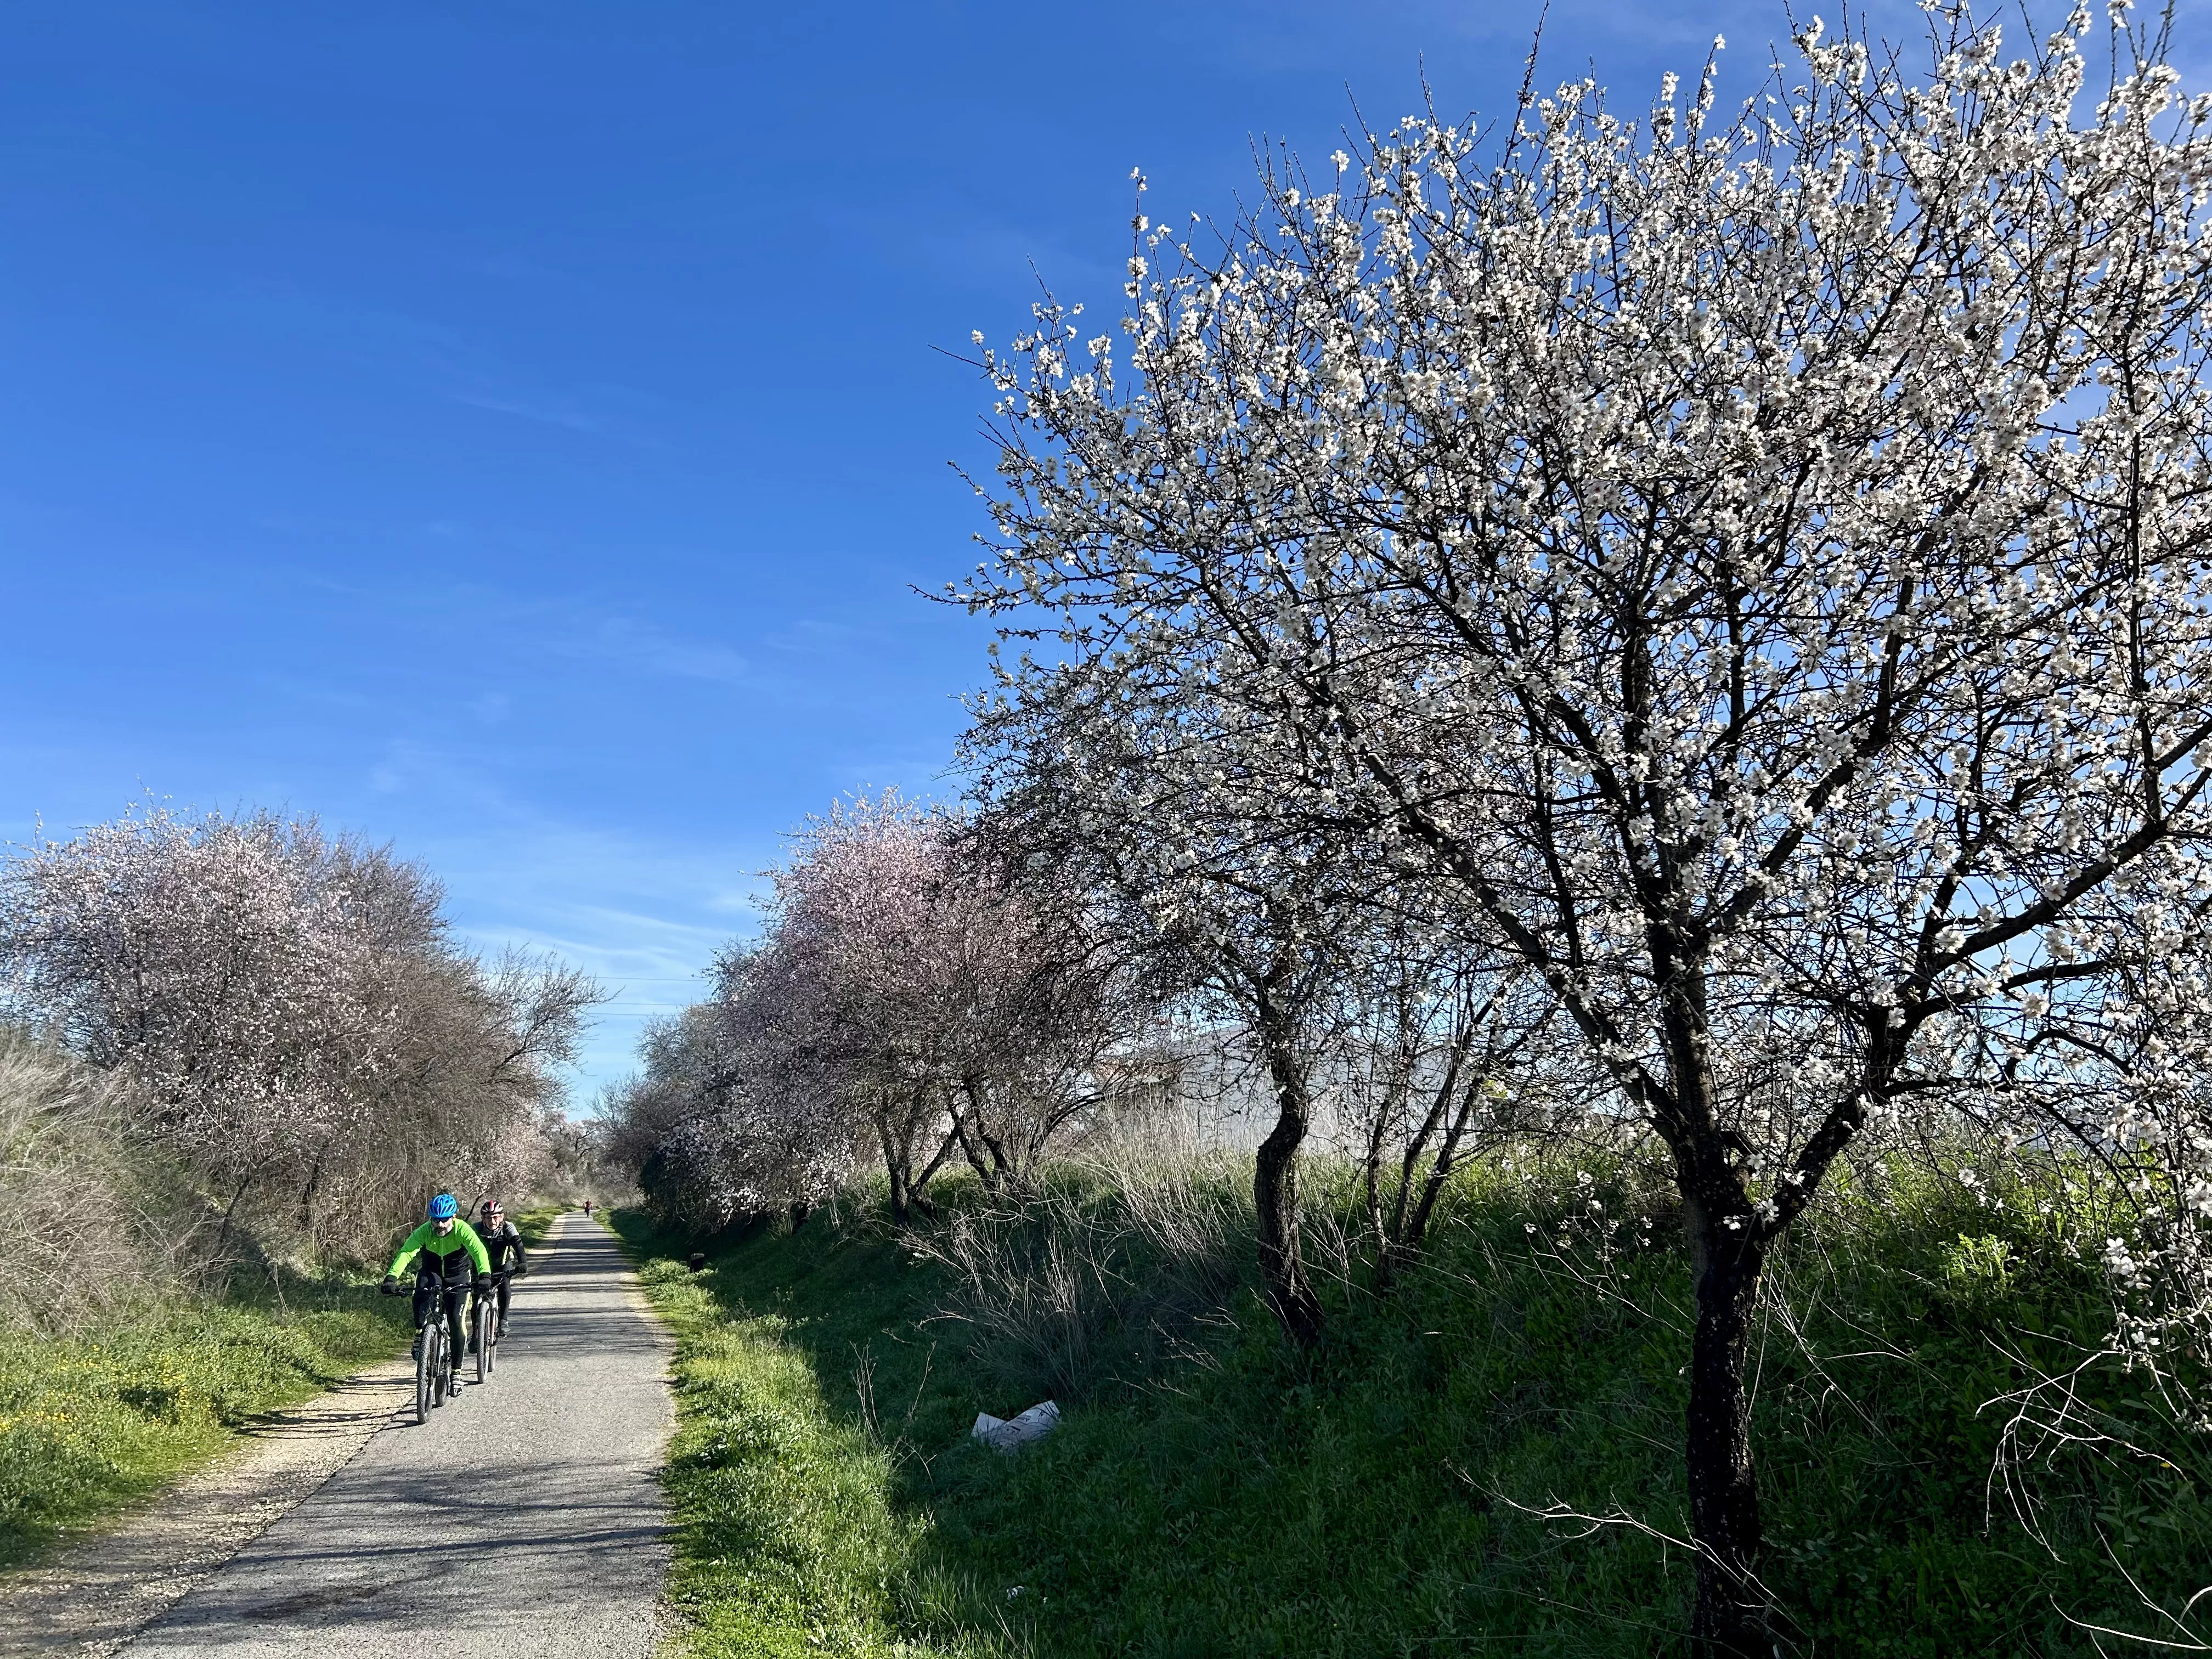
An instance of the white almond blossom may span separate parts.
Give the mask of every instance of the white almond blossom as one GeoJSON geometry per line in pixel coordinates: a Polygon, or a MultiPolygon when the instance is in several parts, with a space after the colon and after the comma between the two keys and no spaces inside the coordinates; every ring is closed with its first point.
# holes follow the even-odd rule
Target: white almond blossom
{"type": "MultiPolygon", "coordinates": [[[[2182,98],[2161,42],[2114,32],[2114,72],[2090,81],[2086,11],[2008,59],[1999,25],[1940,9],[1923,69],[1812,21],[1762,91],[1724,119],[1711,60],[1686,100],[1671,78],[1645,120],[1624,119],[1587,79],[1528,101],[1501,134],[1424,114],[1367,137],[1358,165],[1321,179],[1270,171],[1262,215],[1217,249],[1139,217],[1121,331],[1091,337],[1052,301],[1008,352],[985,354],[1003,438],[994,558],[962,596],[1031,635],[985,719],[1038,720],[1106,702],[1206,711],[1190,737],[1233,729],[1243,797],[1265,788],[1284,844],[1358,845],[1448,896],[1474,937],[1540,975],[1630,1112],[1667,1147],[1687,1214],[1698,1298],[1687,1440],[1701,1641],[1721,1651],[1765,1651],[1743,1362],[1763,1263],[1847,1146],[1916,1121],[1972,1130],[1998,1156],[2078,1156],[2135,1180],[2153,1255],[2123,1251],[2140,1309],[2134,1340],[2204,1342],[2202,1218],[2178,1198],[2208,1167],[2198,1098],[2212,1038],[2204,968],[2212,747],[2212,528],[2205,355],[2212,344],[2212,101],[2182,98]]],[[[1164,765],[1202,776],[1206,756],[1163,748],[1164,765]]]]}
{"type": "Polygon", "coordinates": [[[619,1098],[619,1151],[662,1209],[713,1224],[825,1198],[862,1157],[880,1158],[896,1221],[931,1212],[928,1183],[947,1163],[963,1158],[988,1188],[1029,1181],[1055,1134],[1093,1103],[1128,1008],[1116,962],[1089,926],[1085,905],[1048,872],[1012,868],[970,824],[886,793],[838,805],[798,835],[792,858],[775,870],[762,937],[726,953],[715,969],[714,995],[648,1037],[643,1073],[619,1098]]]}

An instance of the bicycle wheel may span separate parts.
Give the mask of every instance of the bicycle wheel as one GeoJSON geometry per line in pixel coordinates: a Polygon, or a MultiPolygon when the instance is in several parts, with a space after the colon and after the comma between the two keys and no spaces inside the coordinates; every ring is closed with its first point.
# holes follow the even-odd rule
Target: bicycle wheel
{"type": "Polygon", "coordinates": [[[452,1391],[452,1368],[444,1316],[441,1312],[433,1329],[437,1350],[437,1360],[434,1386],[434,1406],[443,1406],[452,1391]]]}
{"type": "Polygon", "coordinates": [[[489,1381],[492,1363],[491,1355],[490,1326],[483,1300],[477,1297],[473,1310],[472,1319],[477,1381],[480,1385],[489,1381]]]}
{"type": "Polygon", "coordinates": [[[416,1407],[418,1425],[426,1424],[435,1402],[436,1371],[437,1360],[429,1328],[426,1328],[418,1332],[416,1389],[416,1407]]]}
{"type": "Polygon", "coordinates": [[[498,1343],[498,1316],[495,1297],[486,1310],[485,1317],[486,1342],[485,1346],[484,1372],[487,1378],[495,1370],[498,1343]]]}

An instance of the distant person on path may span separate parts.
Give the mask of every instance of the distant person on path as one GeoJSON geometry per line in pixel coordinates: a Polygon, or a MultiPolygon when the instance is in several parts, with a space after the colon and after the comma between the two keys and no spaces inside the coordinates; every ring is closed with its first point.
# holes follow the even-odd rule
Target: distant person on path
{"type": "Polygon", "coordinates": [[[507,1334],[512,1279],[527,1273],[526,1254],[518,1229],[507,1219],[501,1202],[488,1197],[481,1206],[478,1231],[495,1277],[497,1335],[503,1338],[507,1334]],[[506,1273],[509,1255],[514,1263],[511,1274],[506,1273]]]}
{"type": "Polygon", "coordinates": [[[441,1193],[430,1200],[428,1220],[408,1236],[391,1265],[382,1287],[387,1294],[398,1292],[407,1265],[421,1257],[413,1303],[416,1336],[416,1353],[420,1356],[422,1328],[434,1315],[441,1294],[454,1356],[465,1352],[463,1295],[472,1288],[480,1297],[486,1291],[492,1267],[483,1243],[469,1223],[458,1219],[458,1202],[450,1193],[441,1193]]]}
{"type": "Polygon", "coordinates": [[[593,1207],[592,1200],[587,1198],[583,1202],[583,1211],[587,1219],[592,1217],[593,1207]]]}

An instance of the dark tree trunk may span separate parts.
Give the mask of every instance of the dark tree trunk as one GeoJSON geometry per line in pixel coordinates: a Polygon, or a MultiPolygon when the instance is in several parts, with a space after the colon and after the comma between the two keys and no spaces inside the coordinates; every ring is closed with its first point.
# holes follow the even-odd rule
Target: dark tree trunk
{"type": "Polygon", "coordinates": [[[995,1191],[996,1185],[993,1171],[982,1155],[965,1119],[956,1109],[951,1114],[953,1122],[953,1133],[964,1158],[988,1191],[995,1191]]]}
{"type": "Polygon", "coordinates": [[[1704,1659],[1738,1659],[1743,1656],[1771,1656],[1776,1649],[1768,1608],[1755,1577],[1761,1543],[1761,1522],[1749,1434],[1749,1401],[1745,1385],[1747,1350],[1765,1252],[1764,1246],[1738,1241],[1740,1235],[1703,1221],[1695,1244],[1697,1322],[1693,1336],[1686,1431],[1686,1457],[1693,1539],[1699,1547],[1692,1649],[1704,1659]]]}
{"type": "Polygon", "coordinates": [[[903,1118],[894,1118],[892,1103],[886,1099],[874,1117],[890,1183],[890,1206],[893,1224],[904,1228],[917,1216],[926,1220],[936,1218],[939,1209],[927,1196],[927,1186],[959,1142],[957,1134],[947,1135],[925,1167],[917,1175],[914,1169],[914,1143],[927,1099],[926,1091],[909,1102],[912,1110],[903,1118]]]}
{"type": "Polygon", "coordinates": [[[1014,1163],[1006,1156],[1004,1138],[990,1133],[988,1117],[985,1110],[984,1084],[981,1079],[970,1078],[963,1081],[963,1086],[975,1109],[975,1133],[989,1154],[997,1188],[1007,1185],[1017,1172],[1014,1163]]]}
{"type": "Polygon", "coordinates": [[[246,1173],[224,1212],[215,1243],[213,1254],[218,1261],[222,1258],[238,1206],[258,1176],[261,1166],[257,1164],[246,1173]]]}
{"type": "Polygon", "coordinates": [[[1376,1281],[1378,1291],[1387,1286],[1393,1266],[1394,1231],[1384,1220],[1380,1181],[1384,1140],[1390,1121],[1387,1108],[1376,1113],[1361,1167],[1360,1188],[1364,1199],[1369,1228],[1376,1248],[1376,1281]]]}
{"type": "Polygon", "coordinates": [[[1311,1119],[1305,1077],[1285,1035],[1263,1017],[1261,1035],[1279,1109],[1277,1123],[1257,1151],[1255,1183],[1261,1264],[1268,1298],[1288,1334],[1301,1346],[1311,1346],[1320,1338],[1322,1312],[1302,1263],[1298,1205],[1297,1157],[1311,1119]]]}
{"type": "Polygon", "coordinates": [[[1399,1251],[1408,1255],[1420,1249],[1439,1197],[1458,1164],[1459,1153],[1470,1121],[1490,1080],[1486,1073],[1480,1075],[1465,1087],[1456,1115],[1452,1120],[1422,1186],[1421,1194],[1410,1216],[1404,1215],[1407,1194],[1413,1183],[1413,1170],[1410,1155],[1402,1178],[1397,1202],[1401,1218],[1392,1223],[1399,1251]]]}
{"type": "Polygon", "coordinates": [[[1010,1183],[1016,1172],[1014,1163],[1006,1156],[1003,1140],[988,1133],[982,1127],[979,1118],[977,1133],[989,1152],[999,1185],[1003,1187],[1010,1183]]]}
{"type": "Polygon", "coordinates": [[[991,1136],[986,1127],[981,1085],[974,1077],[963,1078],[961,1087],[971,1107],[972,1121],[962,1115],[948,1091],[948,1112],[963,1152],[988,1192],[1000,1191],[1010,1169],[1001,1142],[991,1136]],[[983,1153],[989,1153],[988,1163],[983,1153]]]}
{"type": "Polygon", "coordinates": [[[319,1151],[301,1196],[300,1223],[302,1231],[312,1234],[313,1222],[313,1202],[319,1188],[325,1162],[325,1152],[319,1151]]]}
{"type": "MultiPolygon", "coordinates": [[[[926,1196],[928,1184],[951,1154],[956,1139],[949,1135],[940,1142],[937,1151],[918,1175],[912,1178],[909,1189],[909,1203],[914,1212],[926,1219],[933,1218],[939,1213],[937,1206],[926,1196]]],[[[921,1113],[918,1103],[917,1115],[921,1113]]]]}
{"type": "MultiPolygon", "coordinates": [[[[1474,1034],[1473,1022],[1468,1022],[1455,1036],[1445,1074],[1433,1097],[1425,1118],[1404,1150],[1389,1222],[1377,1224],[1379,1241],[1376,1290],[1388,1293],[1400,1260],[1419,1252],[1437,1196],[1452,1171],[1456,1147],[1476,1097],[1472,1085],[1455,1119],[1449,1123],[1443,1143],[1427,1176],[1421,1198],[1408,1217],[1408,1204],[1421,1158],[1431,1139],[1449,1112],[1474,1034]]],[[[1380,1150],[1370,1148],[1370,1158],[1380,1150]]]]}
{"type": "Polygon", "coordinates": [[[910,1171],[907,1158],[900,1150],[887,1122],[879,1119],[878,1124],[880,1145],[884,1158],[889,1186],[889,1204],[893,1224],[902,1227],[908,1224],[910,1218],[910,1199],[907,1182],[910,1171]]]}
{"type": "Polygon", "coordinates": [[[1768,1242],[1737,1163],[1749,1147],[1719,1121],[1708,1040],[1706,962],[1674,928],[1654,926],[1651,934],[1661,1028],[1668,1058],[1670,1097],[1656,1116],[1674,1157],[1694,1276],[1697,1319],[1692,1341],[1685,1448],[1692,1539],[1698,1548],[1696,1599],[1692,1624],[1692,1650],[1702,1659],[1765,1659],[1776,1650],[1771,1610],[1756,1577],[1763,1533],[1751,1446],[1745,1375],[1748,1342],[1768,1242]]]}

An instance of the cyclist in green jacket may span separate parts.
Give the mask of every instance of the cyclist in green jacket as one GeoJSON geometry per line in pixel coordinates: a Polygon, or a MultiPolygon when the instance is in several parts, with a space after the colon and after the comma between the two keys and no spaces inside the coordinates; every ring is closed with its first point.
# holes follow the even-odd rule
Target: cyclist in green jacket
{"type": "Polygon", "coordinates": [[[399,1293],[402,1276],[410,1263],[420,1257],[413,1305],[419,1355],[422,1328],[434,1316],[441,1294],[454,1356],[465,1352],[464,1293],[471,1289],[480,1297],[487,1291],[492,1268],[483,1241],[467,1222],[458,1218],[458,1202],[450,1193],[440,1193],[429,1202],[428,1220],[407,1237],[390,1267],[382,1286],[386,1294],[399,1293]]]}

